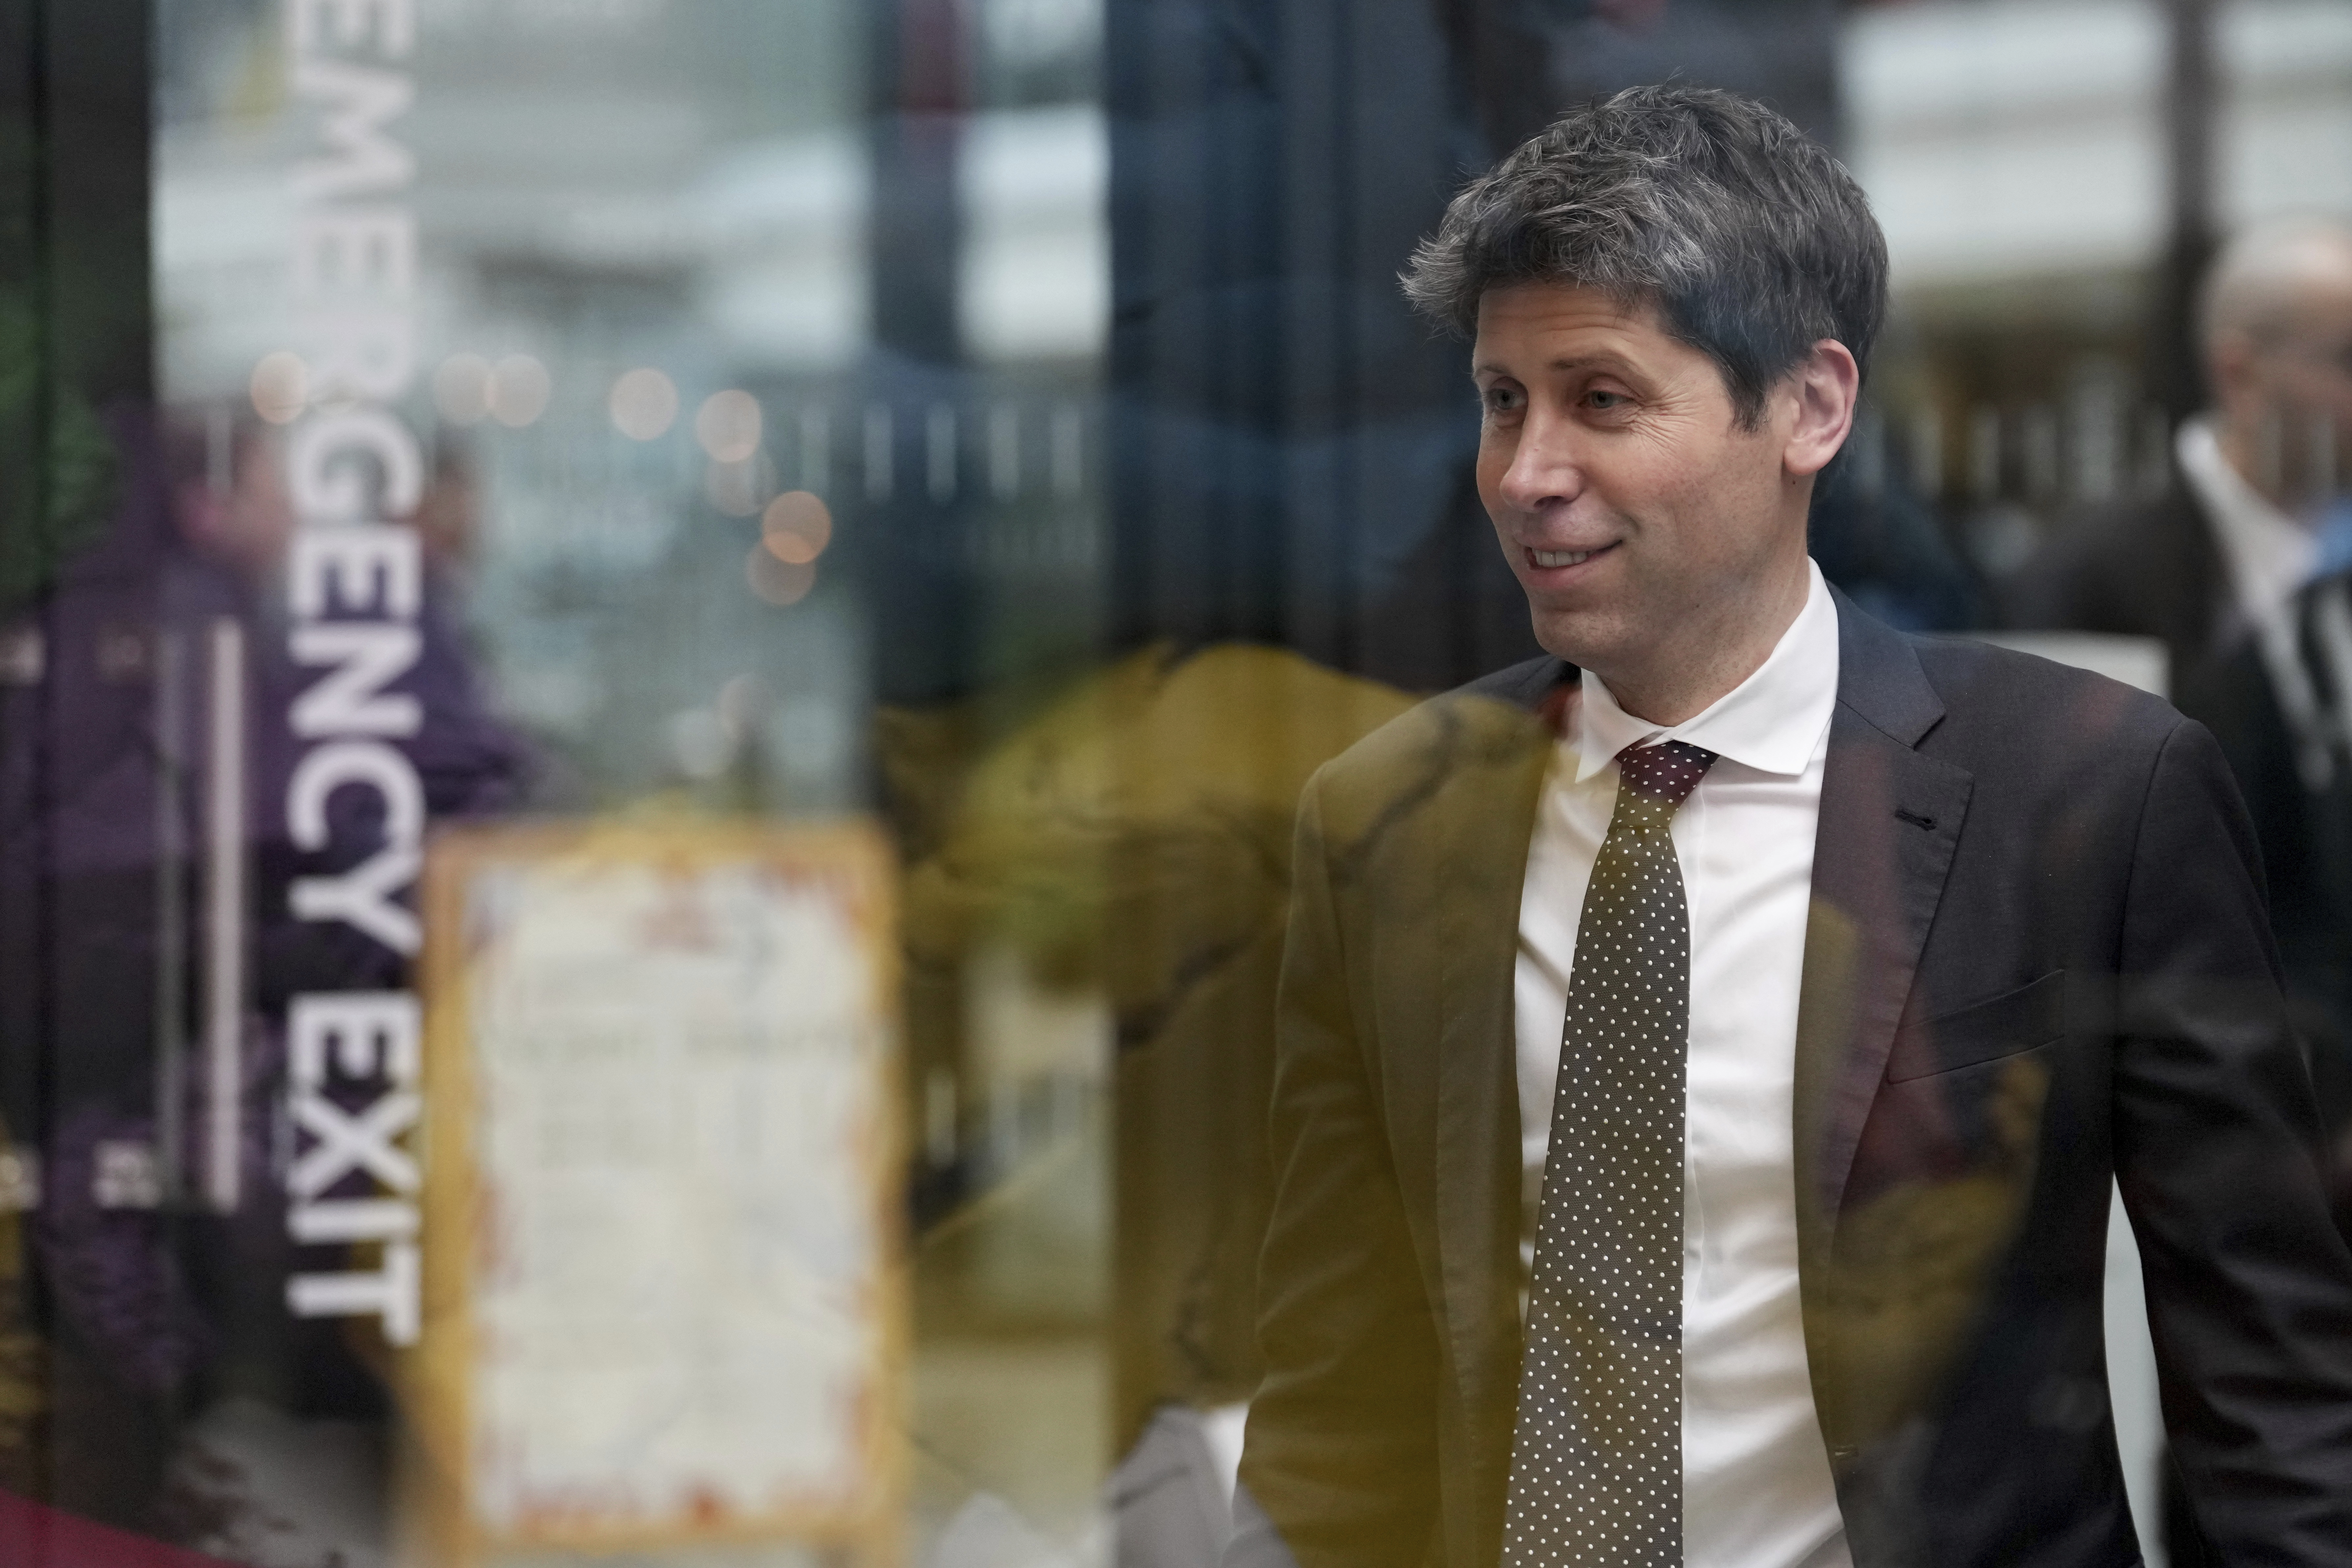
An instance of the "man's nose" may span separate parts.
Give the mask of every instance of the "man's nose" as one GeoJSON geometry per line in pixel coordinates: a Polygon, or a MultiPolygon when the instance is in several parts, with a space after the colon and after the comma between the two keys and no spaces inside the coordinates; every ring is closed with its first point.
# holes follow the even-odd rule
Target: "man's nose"
{"type": "Polygon", "coordinates": [[[1537,511],[1549,504],[1573,501],[1580,493],[1585,482],[1583,465],[1573,428],[1559,419],[1544,417],[1531,411],[1521,433],[1521,437],[1499,484],[1502,499],[1517,510],[1537,511]]]}

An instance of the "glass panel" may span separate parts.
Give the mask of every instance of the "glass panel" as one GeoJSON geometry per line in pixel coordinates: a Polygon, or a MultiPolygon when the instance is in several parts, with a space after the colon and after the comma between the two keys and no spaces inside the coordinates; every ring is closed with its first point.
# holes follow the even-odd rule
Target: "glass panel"
{"type": "MultiPolygon", "coordinates": [[[[361,1568],[478,1563],[1209,1563],[1227,1539],[1244,1410],[1260,1374],[1255,1277],[1275,1180],[1265,1140],[1297,800],[1313,771],[1422,699],[1540,652],[1474,483],[1480,426],[1463,348],[1411,312],[1396,278],[1464,181],[1575,102],[1669,78],[1763,97],[1848,162],[1887,232],[1895,300],[1847,451],[1813,503],[1811,553],[1855,604],[1906,629],[1994,634],[2174,693],[2236,749],[2327,1115],[2352,1120],[2341,908],[2293,813],[2336,722],[2319,696],[2251,763],[2262,700],[2196,682],[2206,647],[2140,593],[2054,594],[2084,521],[2181,496],[2183,425],[2210,404],[2196,289],[2221,244],[2254,225],[2352,207],[2352,13],[2327,0],[2144,5],[2119,0],[1565,0],[1534,6],[1316,0],[0,0],[0,1561],[361,1568]]],[[[2240,433],[2246,476],[2343,553],[2343,343],[2297,349],[2320,394],[2240,433]]],[[[2156,1561],[2158,1447],[2143,1311],[2111,1295],[2116,1410],[2140,1531],[2156,1561]]]]}

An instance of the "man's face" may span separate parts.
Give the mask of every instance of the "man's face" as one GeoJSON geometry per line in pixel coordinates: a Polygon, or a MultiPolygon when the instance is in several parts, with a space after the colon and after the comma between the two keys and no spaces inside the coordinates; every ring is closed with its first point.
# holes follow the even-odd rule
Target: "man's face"
{"type": "Polygon", "coordinates": [[[2238,447],[2231,454],[2246,478],[2272,499],[2292,508],[2320,502],[2352,489],[2352,237],[2310,243],[2298,258],[2298,274],[2279,304],[2276,320],[2262,331],[2229,331],[2207,346],[2214,389],[2228,426],[2236,433],[2238,447]]]}
{"type": "Polygon", "coordinates": [[[2298,303],[2290,330],[2258,355],[2255,373],[2267,416],[2281,426],[2276,459],[2283,469],[2274,489],[2295,498],[2315,497],[2322,489],[2341,493],[2345,488],[2344,463],[2352,447],[2352,263],[2333,281],[2333,288],[2315,282],[2298,303]]]}
{"type": "Polygon", "coordinates": [[[1476,484],[1508,561],[1528,595],[1538,640],[1551,652],[1610,679],[1643,677],[1675,657],[1677,641],[1704,643],[1736,626],[1746,601],[1802,563],[1808,482],[1783,468],[1795,408],[1790,398],[1772,398],[1757,430],[1741,429],[1717,366],[1699,350],[1668,336],[1649,309],[1629,313],[1603,294],[1573,285],[1527,283],[1488,291],[1482,301],[1472,369],[1485,407],[1476,484]]]}

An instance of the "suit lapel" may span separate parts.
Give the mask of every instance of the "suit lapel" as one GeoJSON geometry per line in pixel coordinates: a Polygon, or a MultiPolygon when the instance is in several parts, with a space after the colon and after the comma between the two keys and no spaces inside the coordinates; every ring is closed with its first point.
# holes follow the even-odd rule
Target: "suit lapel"
{"type": "Polygon", "coordinates": [[[1811,1280],[1821,1279],[1852,1165],[1947,878],[1972,790],[1971,774],[1914,749],[1943,717],[1943,707],[1906,638],[1859,613],[1841,594],[1841,694],[1832,722],[1817,835],[1797,1030],[1794,1110],[1801,1270],[1811,1280]]]}
{"type": "MultiPolygon", "coordinates": [[[[1478,1486],[1498,1502],[1507,1475],[1517,1379],[1517,1249],[1520,1185],[1514,986],[1520,898],[1530,837],[1552,738],[1530,715],[1496,707],[1465,715],[1477,739],[1465,748],[1472,756],[1444,804],[1437,841],[1440,877],[1447,889],[1438,924],[1439,966],[1435,1214],[1446,1335],[1468,1423],[1478,1486]]],[[[1551,676],[1511,705],[1535,706],[1569,672],[1554,661],[1551,676]]],[[[1490,1559],[1500,1539],[1479,1548],[1490,1559]]]]}

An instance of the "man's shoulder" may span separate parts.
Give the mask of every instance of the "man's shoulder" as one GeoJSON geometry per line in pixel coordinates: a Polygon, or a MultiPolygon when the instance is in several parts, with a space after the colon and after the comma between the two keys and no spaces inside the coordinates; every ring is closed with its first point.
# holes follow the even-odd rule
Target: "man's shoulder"
{"type": "Polygon", "coordinates": [[[1454,699],[1484,699],[1507,703],[1530,713],[1536,710],[1542,701],[1573,672],[1564,660],[1546,653],[1478,678],[1433,700],[1443,701],[1454,699]]]}
{"type": "Polygon", "coordinates": [[[1545,697],[1569,675],[1567,665],[1547,655],[1507,668],[1425,700],[1369,733],[1322,766],[1311,784],[1328,827],[1343,837],[1350,827],[1393,817],[1401,809],[1536,765],[1554,738],[1539,710],[1545,697]]]}
{"type": "Polygon", "coordinates": [[[1921,747],[1964,764],[2001,765],[2013,762],[2041,765],[2052,775],[2073,771],[2058,765],[2066,762],[2118,763],[2132,756],[2151,758],[2187,721],[2170,701],[2105,675],[2043,657],[1965,637],[1903,633],[1945,710],[1945,717],[1921,747]]]}

